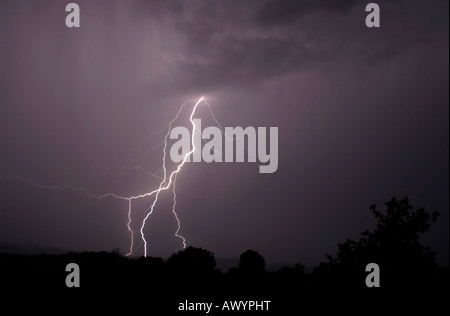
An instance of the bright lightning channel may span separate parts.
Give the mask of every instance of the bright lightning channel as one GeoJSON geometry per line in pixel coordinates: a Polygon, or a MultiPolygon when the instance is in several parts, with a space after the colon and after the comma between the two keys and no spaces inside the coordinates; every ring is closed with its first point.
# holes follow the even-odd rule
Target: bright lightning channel
{"type": "Polygon", "coordinates": [[[163,159],[163,176],[162,178],[145,170],[140,167],[133,167],[130,169],[138,169],[153,177],[162,179],[158,189],[142,194],[128,197],[119,195],[111,192],[100,195],[94,194],[82,187],[68,185],[64,186],[44,185],[34,180],[21,176],[7,176],[9,177],[0,176],[0,178],[7,180],[19,180],[30,183],[40,188],[45,189],[65,191],[71,190],[74,191],[79,191],[88,196],[97,199],[111,198],[128,201],[128,214],[127,228],[131,238],[129,251],[126,256],[133,254],[134,240],[134,232],[131,227],[132,217],[132,201],[148,197],[155,195],[155,199],[151,205],[146,211],[147,213],[142,223],[140,230],[141,238],[144,244],[144,256],[147,257],[147,241],[144,234],[144,229],[149,217],[153,212],[158,200],[159,194],[163,191],[168,190],[173,183],[172,193],[173,191],[173,204],[172,211],[177,222],[177,229],[175,233],[175,237],[180,238],[183,243],[183,248],[186,248],[186,240],[179,232],[181,228],[181,224],[176,211],[176,184],[177,176],[187,161],[188,157],[194,153],[196,149],[194,141],[195,137],[195,133],[198,129],[195,124],[193,118],[196,111],[199,105],[202,101],[207,105],[212,116],[215,122],[221,127],[220,123],[216,120],[209,104],[204,101],[204,97],[201,97],[195,104],[189,118],[192,125],[192,135],[191,140],[192,146],[192,150],[185,155],[182,161],[175,170],[170,175],[167,179],[166,156],[169,135],[172,128],[172,124],[178,119],[186,103],[182,104],[174,119],[169,122],[168,131],[164,138],[163,159]]]}
{"type": "MultiPolygon", "coordinates": [[[[144,230],[147,220],[154,210],[154,208],[157,203],[160,192],[168,189],[172,183],[175,176],[179,173],[186,162],[189,156],[195,152],[195,143],[194,141],[195,137],[196,126],[193,120],[193,117],[196,111],[198,106],[204,99],[204,97],[201,97],[194,106],[190,116],[190,121],[192,125],[192,134],[191,138],[192,148],[184,157],[182,161],[178,166],[176,170],[171,173],[168,184],[165,187],[164,185],[166,181],[167,171],[165,164],[166,158],[167,139],[170,133],[170,128],[172,123],[176,118],[169,124],[169,130],[167,134],[166,134],[164,147],[163,162],[164,177],[159,187],[156,191],[156,195],[154,200],[151,206],[149,211],[145,217],[142,223],[140,231],[142,239],[144,243],[144,256],[147,257],[147,242],[145,238],[143,230],[144,230]]],[[[182,109],[182,107],[177,115],[177,118],[180,113],[182,109]]]]}

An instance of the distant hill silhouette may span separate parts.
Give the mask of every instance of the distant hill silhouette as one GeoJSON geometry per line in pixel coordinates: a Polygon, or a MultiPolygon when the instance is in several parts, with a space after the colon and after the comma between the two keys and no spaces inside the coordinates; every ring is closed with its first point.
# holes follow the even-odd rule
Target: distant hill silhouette
{"type": "Polygon", "coordinates": [[[60,254],[77,251],[74,249],[65,249],[54,247],[31,244],[11,243],[5,242],[0,242],[0,253],[4,253],[19,254],[26,255],[49,254],[60,254]]]}

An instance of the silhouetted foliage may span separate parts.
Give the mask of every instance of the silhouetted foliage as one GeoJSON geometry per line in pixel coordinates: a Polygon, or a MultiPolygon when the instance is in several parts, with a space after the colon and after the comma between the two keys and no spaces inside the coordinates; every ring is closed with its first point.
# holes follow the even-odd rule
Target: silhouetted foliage
{"type": "Polygon", "coordinates": [[[190,247],[187,248],[176,253],[169,257],[167,261],[167,265],[171,268],[179,270],[184,272],[197,273],[202,273],[214,271],[216,264],[215,258],[213,253],[207,250],[199,248],[190,247]]]}
{"type": "Polygon", "coordinates": [[[257,252],[253,250],[248,250],[241,254],[239,264],[239,270],[240,268],[243,272],[254,273],[263,272],[265,267],[265,260],[263,256],[262,256],[257,252]]]}
{"type": "MultiPolygon", "coordinates": [[[[4,290],[28,288],[39,290],[43,288],[54,289],[64,289],[67,274],[65,270],[66,264],[74,262],[80,266],[81,280],[81,287],[89,289],[113,289],[121,293],[124,289],[131,292],[135,289],[141,289],[153,308],[160,305],[163,311],[171,312],[166,308],[184,300],[218,301],[227,299],[246,300],[273,300],[281,308],[299,300],[303,303],[308,297],[317,294],[316,289],[324,290],[332,288],[333,295],[346,295],[350,298],[347,290],[358,289],[357,293],[366,293],[365,278],[367,274],[365,268],[368,263],[378,263],[381,271],[381,287],[385,289],[403,289],[395,292],[396,296],[407,288],[438,289],[448,289],[449,268],[438,267],[435,260],[435,253],[420,243],[420,236],[428,230],[431,223],[437,219],[438,213],[427,213],[423,208],[414,210],[407,198],[400,200],[394,198],[385,204],[386,209],[380,212],[374,205],[370,208],[378,222],[373,231],[364,231],[358,241],[349,240],[339,244],[336,256],[327,256],[327,261],[322,263],[310,274],[305,273],[305,266],[298,264],[292,267],[284,267],[275,272],[266,272],[264,257],[254,250],[247,250],[241,254],[238,267],[231,268],[224,274],[216,269],[216,261],[213,253],[205,249],[189,247],[174,254],[167,259],[151,257],[132,258],[124,257],[120,251],[102,252],[71,253],[59,255],[46,255],[28,256],[8,254],[0,254],[0,289],[4,290]]],[[[371,288],[369,296],[371,300],[375,292],[371,288]]],[[[352,300],[356,292],[352,292],[352,300]]]]}
{"type": "Polygon", "coordinates": [[[305,289],[307,282],[307,277],[305,273],[305,266],[299,263],[294,265],[294,267],[283,267],[278,271],[273,274],[273,282],[275,287],[281,287],[286,286],[300,290],[305,289]]]}
{"type": "Polygon", "coordinates": [[[338,251],[336,257],[327,256],[328,262],[320,264],[315,273],[316,281],[321,278],[321,283],[339,284],[344,281],[347,286],[358,287],[364,287],[365,267],[368,263],[378,263],[383,274],[383,285],[388,286],[399,286],[403,287],[416,286],[421,286],[426,282],[430,282],[437,270],[435,254],[429,247],[425,247],[419,240],[420,235],[429,229],[431,222],[436,221],[439,214],[437,212],[427,213],[423,207],[414,211],[407,198],[399,200],[393,198],[384,205],[388,208],[383,212],[378,211],[374,204],[370,208],[378,222],[374,232],[365,231],[361,234],[361,238],[357,241],[349,239],[345,242],[338,244],[338,251]]]}

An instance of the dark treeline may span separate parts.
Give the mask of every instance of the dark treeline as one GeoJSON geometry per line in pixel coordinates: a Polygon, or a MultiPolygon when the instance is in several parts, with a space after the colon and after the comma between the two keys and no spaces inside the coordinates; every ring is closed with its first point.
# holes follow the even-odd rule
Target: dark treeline
{"type": "Polygon", "coordinates": [[[290,301],[298,299],[300,293],[317,293],[324,290],[337,292],[348,291],[378,291],[366,287],[366,265],[373,262],[379,264],[381,289],[392,289],[396,291],[415,291],[448,290],[448,267],[440,267],[436,264],[434,252],[420,243],[419,238],[438,217],[438,213],[429,213],[422,209],[413,210],[407,198],[400,200],[394,198],[385,204],[386,209],[380,213],[374,205],[371,209],[378,222],[374,231],[364,231],[358,241],[349,240],[338,245],[337,256],[327,256],[327,260],[321,263],[310,273],[305,273],[305,267],[299,263],[292,267],[284,267],[275,272],[266,272],[265,267],[265,260],[257,251],[249,250],[240,255],[239,265],[223,272],[217,269],[214,254],[206,249],[189,247],[174,254],[166,260],[154,257],[126,258],[117,251],[109,252],[93,252],[27,256],[11,254],[0,254],[1,270],[1,288],[37,288],[66,289],[65,280],[68,273],[64,270],[68,263],[77,263],[80,268],[80,287],[90,289],[134,289],[145,288],[146,293],[162,298],[169,298],[174,301],[207,299],[216,300],[222,298],[269,300],[277,302],[281,299],[290,301]]]}

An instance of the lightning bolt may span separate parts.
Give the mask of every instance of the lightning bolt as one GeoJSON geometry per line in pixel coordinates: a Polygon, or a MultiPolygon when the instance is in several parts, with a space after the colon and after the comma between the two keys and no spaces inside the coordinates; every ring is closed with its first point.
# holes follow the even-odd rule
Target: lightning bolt
{"type": "Polygon", "coordinates": [[[132,202],[130,198],[128,201],[128,217],[127,228],[130,233],[130,239],[131,239],[130,243],[130,247],[129,251],[126,255],[126,256],[130,256],[133,252],[134,240],[134,232],[131,228],[131,224],[132,202]]]}
{"type": "Polygon", "coordinates": [[[167,139],[170,133],[171,128],[171,124],[176,120],[181,112],[183,107],[181,107],[175,119],[171,121],[169,125],[169,129],[166,135],[165,140],[163,158],[163,164],[164,176],[156,193],[155,199],[154,200],[142,223],[140,231],[142,239],[144,243],[144,256],[147,257],[147,242],[145,238],[144,231],[145,226],[147,221],[149,217],[153,212],[156,204],[157,204],[159,195],[161,191],[167,190],[171,185],[175,178],[176,180],[176,175],[180,172],[182,168],[185,164],[189,156],[195,152],[195,141],[194,143],[195,136],[196,126],[193,120],[193,117],[196,111],[198,106],[204,99],[204,97],[201,97],[194,106],[190,116],[190,121],[192,125],[192,129],[191,138],[192,149],[185,155],[182,161],[178,166],[176,170],[172,172],[169,178],[168,185],[164,186],[167,180],[166,178],[167,174],[166,163],[166,157],[167,139]]]}
{"type": "Polygon", "coordinates": [[[177,195],[176,194],[176,180],[177,176],[176,174],[174,179],[173,186],[173,203],[172,212],[177,222],[177,229],[175,233],[175,235],[176,237],[181,239],[183,244],[183,249],[187,248],[186,247],[186,240],[183,236],[179,234],[179,232],[181,228],[181,223],[178,217],[176,210],[176,203],[177,205],[176,199],[177,195]]]}
{"type": "Polygon", "coordinates": [[[134,197],[126,197],[118,195],[114,193],[108,193],[101,195],[97,195],[90,192],[86,189],[82,187],[77,187],[68,185],[64,186],[46,185],[42,184],[35,180],[23,177],[24,176],[10,176],[6,177],[1,175],[0,178],[6,180],[18,180],[30,183],[34,185],[39,188],[43,189],[63,191],[78,191],[86,195],[86,196],[100,200],[106,198],[111,198],[128,201],[129,206],[128,209],[128,217],[127,228],[131,236],[131,240],[130,249],[126,256],[131,255],[133,250],[133,239],[134,233],[130,226],[131,222],[131,202],[134,197]]]}
{"type": "Polygon", "coordinates": [[[141,171],[147,175],[158,179],[160,180],[164,179],[162,177],[150,172],[142,167],[138,166],[129,167],[127,166],[122,166],[123,169],[130,170],[137,170],[141,171]]]}
{"type": "MultiPolygon", "coordinates": [[[[150,197],[156,195],[150,207],[146,211],[146,215],[141,225],[140,230],[141,238],[144,244],[144,256],[147,256],[147,241],[144,234],[144,229],[149,217],[153,212],[157,204],[160,193],[169,189],[172,185],[173,201],[172,212],[177,222],[177,229],[174,236],[181,239],[185,249],[186,245],[186,240],[179,232],[181,228],[181,223],[176,211],[176,184],[177,176],[180,172],[187,161],[188,157],[194,153],[196,149],[194,141],[196,132],[198,129],[195,124],[193,118],[200,103],[205,102],[215,122],[221,127],[220,123],[216,120],[209,104],[204,101],[204,97],[201,97],[195,104],[191,112],[189,119],[192,125],[191,141],[192,145],[192,149],[184,157],[182,161],[175,170],[171,172],[169,177],[167,177],[166,157],[167,153],[168,140],[173,123],[178,119],[186,103],[182,104],[176,115],[168,124],[168,130],[165,136],[164,141],[162,165],[163,167],[163,177],[161,177],[149,172],[141,167],[125,167],[123,168],[141,170],[150,176],[161,179],[158,189],[141,194],[127,197],[110,192],[100,195],[92,193],[83,187],[67,185],[66,186],[46,185],[39,183],[38,181],[17,175],[13,176],[0,176],[1,179],[8,180],[18,180],[32,184],[42,189],[65,191],[78,191],[89,197],[94,198],[99,200],[107,198],[111,198],[119,200],[127,201],[128,205],[128,210],[127,214],[128,218],[126,226],[130,235],[130,246],[129,251],[126,256],[133,254],[134,246],[134,232],[131,227],[132,219],[132,201],[150,197]]],[[[144,157],[152,150],[162,145],[162,143],[144,153],[144,157]]],[[[142,159],[135,159],[137,161],[142,159]]]]}

